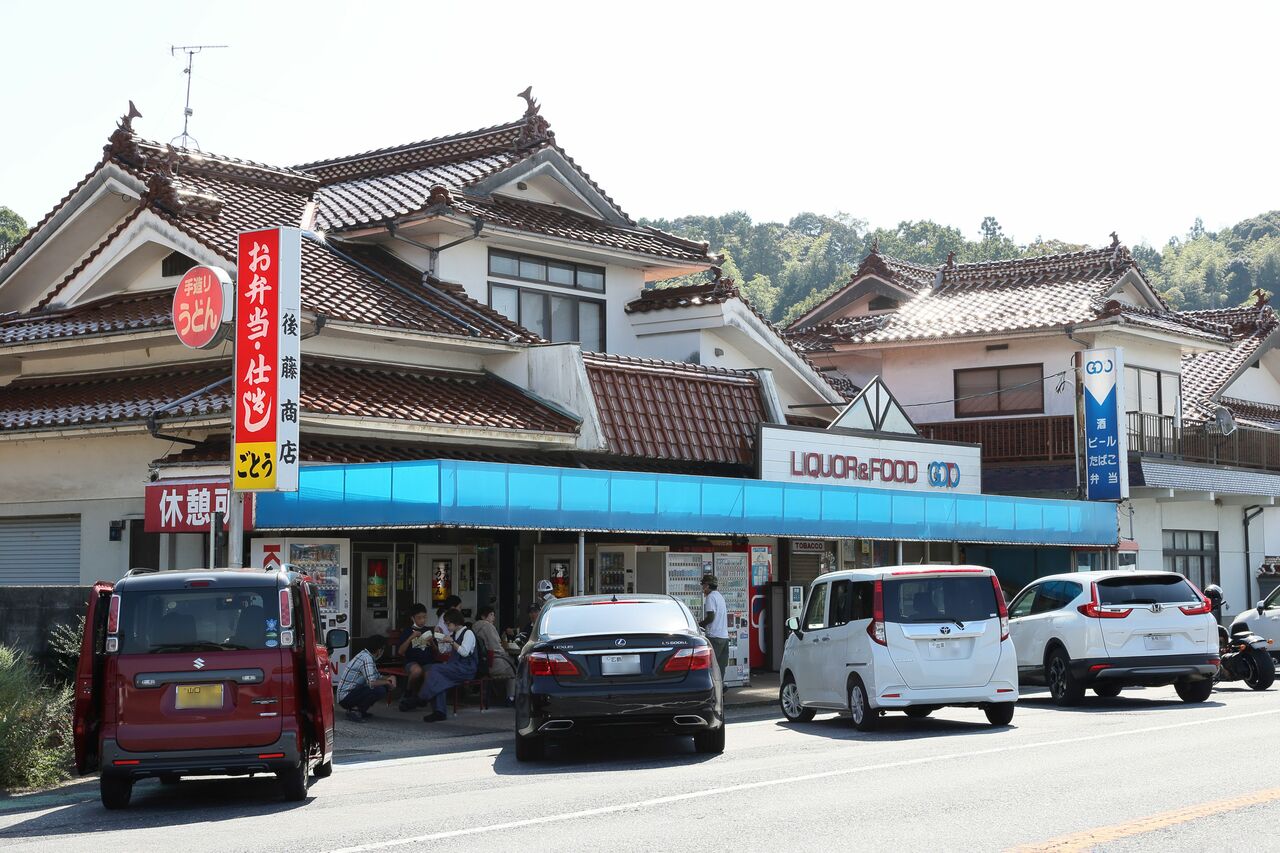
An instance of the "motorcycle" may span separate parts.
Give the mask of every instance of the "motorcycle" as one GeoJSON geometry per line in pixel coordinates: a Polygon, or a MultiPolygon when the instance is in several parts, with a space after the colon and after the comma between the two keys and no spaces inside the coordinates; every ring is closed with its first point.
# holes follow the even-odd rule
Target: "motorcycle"
{"type": "Polygon", "coordinates": [[[1221,666],[1214,678],[1214,682],[1242,680],[1253,690],[1265,690],[1271,687],[1276,677],[1275,666],[1269,650],[1271,642],[1250,631],[1241,631],[1231,635],[1226,628],[1218,625],[1221,666]]]}

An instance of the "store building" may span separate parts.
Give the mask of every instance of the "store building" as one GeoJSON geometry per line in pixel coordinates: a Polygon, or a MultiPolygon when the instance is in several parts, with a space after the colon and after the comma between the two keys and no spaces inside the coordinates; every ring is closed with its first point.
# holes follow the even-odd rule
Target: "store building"
{"type": "MultiPolygon", "coordinates": [[[[1103,249],[1008,261],[923,267],[872,251],[846,285],[793,324],[788,334],[814,362],[860,384],[877,375],[897,394],[924,436],[981,444],[987,492],[1076,498],[1080,491],[1076,353],[1111,346],[1122,351],[1129,493],[1116,509],[1120,535],[1126,543],[1117,559],[1124,564],[1184,571],[1196,584],[1219,583],[1237,611],[1256,600],[1256,572],[1265,552],[1276,552],[1275,501],[1280,492],[1280,385],[1273,351],[1277,322],[1266,301],[1227,311],[1175,312],[1153,291],[1129,252],[1115,239],[1103,249]]],[[[1031,576],[1097,565],[1095,556],[1029,549],[974,549],[966,557],[997,567],[1018,563],[1031,576]]]]}

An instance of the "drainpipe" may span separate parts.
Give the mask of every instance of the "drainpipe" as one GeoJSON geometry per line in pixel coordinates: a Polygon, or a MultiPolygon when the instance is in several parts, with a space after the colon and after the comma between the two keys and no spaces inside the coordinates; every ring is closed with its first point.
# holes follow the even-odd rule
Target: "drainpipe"
{"type": "Polygon", "coordinates": [[[1254,601],[1251,590],[1252,584],[1252,578],[1250,548],[1250,523],[1253,519],[1262,514],[1263,508],[1257,505],[1244,507],[1243,519],[1245,584],[1244,589],[1246,598],[1244,610],[1247,610],[1250,602],[1254,601]]]}

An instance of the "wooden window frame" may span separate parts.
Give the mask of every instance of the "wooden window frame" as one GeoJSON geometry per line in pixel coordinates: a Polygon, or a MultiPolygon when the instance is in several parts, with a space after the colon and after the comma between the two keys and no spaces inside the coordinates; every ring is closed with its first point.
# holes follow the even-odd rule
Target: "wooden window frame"
{"type": "Polygon", "coordinates": [[[1000,416],[1043,414],[1045,410],[1044,397],[1044,366],[1042,362],[989,366],[957,369],[953,370],[953,408],[956,418],[982,418],[1000,416]],[[1040,373],[1040,403],[1038,407],[1014,409],[1004,409],[1000,407],[1000,399],[1007,389],[1001,388],[1000,371],[1016,369],[1038,368],[1040,373]],[[961,413],[956,403],[960,396],[959,379],[962,374],[996,370],[996,392],[987,396],[995,399],[997,408],[992,411],[961,413]]]}

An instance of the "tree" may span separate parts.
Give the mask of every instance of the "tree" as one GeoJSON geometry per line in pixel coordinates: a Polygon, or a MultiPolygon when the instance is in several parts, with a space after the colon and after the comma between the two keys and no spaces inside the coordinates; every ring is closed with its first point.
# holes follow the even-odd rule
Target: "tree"
{"type": "Polygon", "coordinates": [[[10,248],[22,239],[28,231],[28,226],[21,216],[8,207],[0,206],[0,257],[4,256],[10,248]]]}

